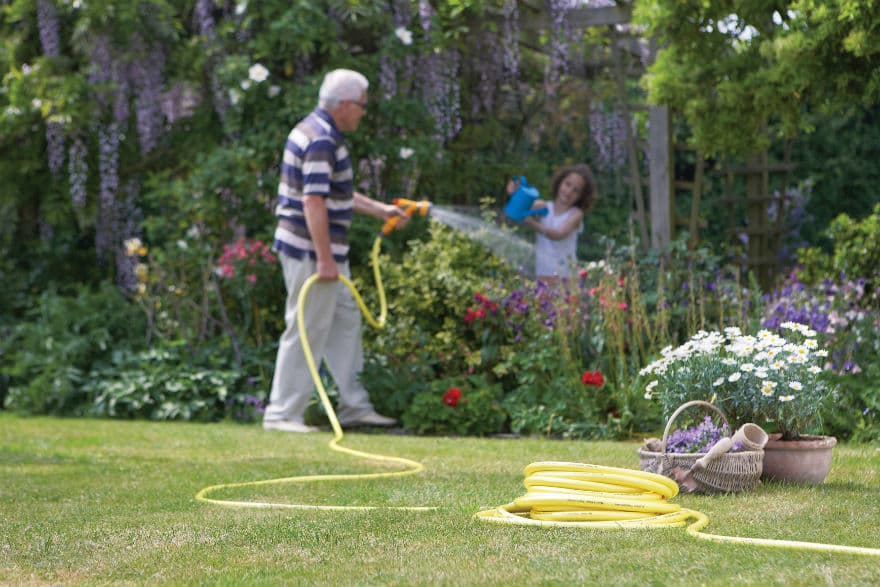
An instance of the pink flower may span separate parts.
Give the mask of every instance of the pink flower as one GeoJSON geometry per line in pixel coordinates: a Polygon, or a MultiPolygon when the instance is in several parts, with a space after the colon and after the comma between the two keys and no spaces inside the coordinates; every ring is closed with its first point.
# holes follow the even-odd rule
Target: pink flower
{"type": "Polygon", "coordinates": [[[251,274],[246,277],[247,281],[253,284],[254,283],[258,280],[257,279],[256,275],[251,274]]]}

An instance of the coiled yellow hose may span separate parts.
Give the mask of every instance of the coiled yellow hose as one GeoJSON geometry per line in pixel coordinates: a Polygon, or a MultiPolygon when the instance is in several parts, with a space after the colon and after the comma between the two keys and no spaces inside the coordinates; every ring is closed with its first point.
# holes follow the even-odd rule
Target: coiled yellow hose
{"type": "Polygon", "coordinates": [[[705,514],[665,501],[678,495],[679,488],[675,481],[658,474],[630,469],[566,462],[536,462],[527,466],[524,470],[527,493],[508,504],[474,514],[477,519],[485,522],[553,527],[576,527],[590,529],[643,529],[684,526],[688,519],[696,520],[686,528],[687,533],[695,538],[711,541],[800,550],[880,556],[880,549],[794,541],[716,535],[700,532],[710,522],[705,514]]]}
{"type": "MultiPolygon", "coordinates": [[[[705,514],[668,501],[678,494],[679,488],[676,482],[662,475],[631,469],[567,462],[536,462],[527,466],[524,470],[527,493],[508,504],[474,514],[476,519],[484,522],[552,527],[575,527],[591,529],[647,529],[685,526],[687,519],[695,519],[685,530],[692,537],[705,540],[776,548],[880,556],[880,549],[794,541],[716,535],[700,532],[710,521],[705,514]]],[[[318,276],[313,274],[304,285],[297,301],[297,321],[307,363],[334,433],[328,445],[332,450],[358,457],[404,465],[409,468],[402,471],[362,474],[334,474],[299,476],[248,482],[212,485],[201,490],[194,496],[197,501],[230,507],[329,510],[361,510],[388,509],[412,511],[426,511],[438,509],[431,506],[357,506],[298,504],[212,499],[207,494],[223,489],[324,481],[361,480],[406,476],[422,472],[425,466],[413,460],[353,450],[339,445],[344,435],[321,379],[306,336],[303,312],[308,293],[318,276]]],[[[378,264],[381,236],[374,241],[371,258],[380,304],[380,315],[377,319],[369,312],[354,285],[344,276],[339,277],[351,291],[368,322],[376,328],[384,328],[387,312],[387,303],[378,264]]]]}

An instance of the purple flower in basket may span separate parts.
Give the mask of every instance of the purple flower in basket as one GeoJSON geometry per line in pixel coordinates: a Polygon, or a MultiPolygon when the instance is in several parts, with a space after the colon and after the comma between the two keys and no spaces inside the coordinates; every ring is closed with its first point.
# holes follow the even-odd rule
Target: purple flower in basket
{"type": "Polygon", "coordinates": [[[706,452],[728,433],[727,426],[717,427],[711,417],[707,415],[699,425],[690,426],[685,429],[677,429],[667,437],[667,452],[678,453],[699,453],[706,452]]]}

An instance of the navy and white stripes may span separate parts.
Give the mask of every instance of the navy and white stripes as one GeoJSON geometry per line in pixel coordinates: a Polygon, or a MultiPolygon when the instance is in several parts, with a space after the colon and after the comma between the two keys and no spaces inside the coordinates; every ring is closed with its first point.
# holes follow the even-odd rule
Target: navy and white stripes
{"type": "Polygon", "coordinates": [[[287,137],[281,169],[276,214],[280,221],[275,233],[274,249],[281,253],[299,259],[306,255],[315,258],[314,246],[307,228],[303,210],[303,195],[315,195],[324,197],[328,212],[331,248],[335,261],[342,262],[348,259],[348,233],[353,213],[353,174],[351,162],[343,137],[326,111],[318,108],[296,126],[287,137]]]}

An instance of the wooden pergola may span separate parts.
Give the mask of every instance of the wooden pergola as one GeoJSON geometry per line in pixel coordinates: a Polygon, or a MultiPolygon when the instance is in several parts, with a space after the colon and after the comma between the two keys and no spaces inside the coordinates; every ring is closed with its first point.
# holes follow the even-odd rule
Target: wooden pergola
{"type": "MultiPolygon", "coordinates": [[[[674,179],[673,172],[674,150],[668,106],[647,106],[630,104],[625,95],[625,77],[621,63],[624,54],[638,53],[640,49],[632,37],[619,34],[617,26],[631,24],[632,6],[627,4],[605,7],[579,7],[570,9],[566,14],[566,23],[573,29],[596,27],[606,27],[611,38],[612,59],[618,92],[619,106],[626,120],[630,120],[633,110],[648,108],[649,132],[647,148],[648,177],[645,181],[640,170],[637,139],[628,123],[626,127],[626,141],[629,181],[632,188],[634,210],[638,219],[641,241],[659,249],[670,242],[674,232],[674,179]],[[645,184],[648,189],[647,211],[644,193],[645,184]]],[[[544,50],[533,41],[552,28],[552,24],[543,2],[536,0],[520,0],[520,45],[539,51],[544,50]]],[[[694,190],[695,202],[698,206],[698,190],[694,190]]],[[[695,210],[692,216],[695,224],[697,215],[695,210]]]]}

